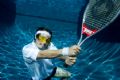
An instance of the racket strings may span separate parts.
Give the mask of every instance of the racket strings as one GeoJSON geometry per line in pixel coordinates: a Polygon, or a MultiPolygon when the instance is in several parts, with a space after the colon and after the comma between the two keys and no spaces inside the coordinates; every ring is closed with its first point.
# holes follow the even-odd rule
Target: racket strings
{"type": "Polygon", "coordinates": [[[99,3],[94,1],[96,0],[92,1],[94,2],[90,1],[90,4],[89,4],[87,9],[85,13],[86,13],[86,15],[85,20],[84,20],[86,24],[87,24],[89,28],[94,29],[100,29],[104,26],[105,26],[107,22],[107,24],[114,18],[112,17],[116,16],[116,13],[117,15],[120,9],[120,0],[116,0],[116,2],[112,2],[111,4],[110,0],[109,1],[108,3],[108,1],[105,3],[99,3]]]}

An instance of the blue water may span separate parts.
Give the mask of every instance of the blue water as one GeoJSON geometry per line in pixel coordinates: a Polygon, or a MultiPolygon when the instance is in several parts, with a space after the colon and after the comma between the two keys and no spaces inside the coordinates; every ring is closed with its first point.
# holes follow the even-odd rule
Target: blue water
{"type": "MultiPolygon", "coordinates": [[[[66,0],[62,1],[54,0],[15,0],[17,1],[13,3],[16,5],[16,13],[14,13],[15,7],[13,11],[11,11],[12,17],[8,17],[10,16],[4,13],[9,10],[4,11],[4,8],[3,10],[4,14],[3,12],[0,17],[0,21],[2,21],[4,17],[1,16],[7,16],[5,20],[2,22],[0,22],[0,80],[28,80],[31,78],[28,71],[26,66],[25,66],[21,51],[23,46],[29,43],[33,40],[33,38],[35,31],[38,26],[46,26],[53,31],[53,38],[52,40],[55,45],[59,48],[60,48],[73,45],[77,43],[80,31],[80,22],[77,24],[78,19],[76,19],[80,16],[79,21],[81,21],[82,10],[87,2],[84,0],[66,0]],[[15,16],[15,20],[13,19],[15,16]]],[[[120,58],[120,27],[119,29],[120,23],[120,16],[115,22],[99,33],[95,35],[89,39],[81,46],[82,50],[80,54],[78,55],[76,64],[70,67],[66,68],[63,66],[63,62],[57,59],[53,60],[57,66],[61,67],[73,73],[75,75],[71,76],[70,80],[120,80],[120,62],[119,64],[120,58]]],[[[7,2],[8,2],[12,0],[7,0],[7,2]]]]}

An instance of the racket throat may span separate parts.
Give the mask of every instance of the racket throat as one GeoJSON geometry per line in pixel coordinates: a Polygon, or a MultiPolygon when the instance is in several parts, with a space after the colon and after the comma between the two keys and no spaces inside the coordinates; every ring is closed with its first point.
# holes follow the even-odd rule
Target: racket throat
{"type": "Polygon", "coordinates": [[[97,29],[90,29],[89,25],[88,27],[85,23],[83,23],[82,28],[81,37],[79,41],[78,42],[79,47],[82,43],[83,41],[84,43],[84,40],[92,35],[96,32],[97,32],[97,29]]]}
{"type": "Polygon", "coordinates": [[[82,35],[86,35],[87,37],[92,35],[93,34],[98,30],[94,29],[93,30],[88,27],[85,23],[83,23],[82,28],[82,35]]]}

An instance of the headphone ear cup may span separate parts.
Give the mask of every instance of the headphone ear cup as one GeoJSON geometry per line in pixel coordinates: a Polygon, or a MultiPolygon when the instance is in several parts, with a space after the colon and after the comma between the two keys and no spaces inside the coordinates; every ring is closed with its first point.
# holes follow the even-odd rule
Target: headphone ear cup
{"type": "Polygon", "coordinates": [[[49,44],[51,42],[51,38],[50,38],[45,41],[49,44]]]}
{"type": "Polygon", "coordinates": [[[34,40],[38,39],[41,34],[35,34],[34,39],[34,40]]]}

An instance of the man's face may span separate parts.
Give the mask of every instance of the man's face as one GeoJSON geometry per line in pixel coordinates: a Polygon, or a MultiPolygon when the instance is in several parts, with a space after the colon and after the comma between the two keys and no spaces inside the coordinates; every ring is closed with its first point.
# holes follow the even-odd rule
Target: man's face
{"type": "MultiPolygon", "coordinates": [[[[35,41],[38,48],[43,50],[48,48],[49,44],[50,44],[50,40],[51,36],[46,34],[45,35],[43,31],[43,34],[42,31],[36,39],[36,41],[35,41]]],[[[49,33],[47,31],[44,32],[49,33]]]]}

